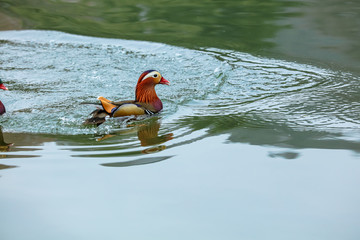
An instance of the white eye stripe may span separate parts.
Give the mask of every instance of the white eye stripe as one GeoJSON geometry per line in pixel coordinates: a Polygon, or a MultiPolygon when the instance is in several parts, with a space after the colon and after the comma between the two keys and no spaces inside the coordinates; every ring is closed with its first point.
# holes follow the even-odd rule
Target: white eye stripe
{"type": "Polygon", "coordinates": [[[154,78],[158,77],[154,75],[159,75],[158,72],[154,71],[152,72],[151,72],[144,76],[142,80],[140,81],[142,81],[150,77],[156,77],[154,78]]]}

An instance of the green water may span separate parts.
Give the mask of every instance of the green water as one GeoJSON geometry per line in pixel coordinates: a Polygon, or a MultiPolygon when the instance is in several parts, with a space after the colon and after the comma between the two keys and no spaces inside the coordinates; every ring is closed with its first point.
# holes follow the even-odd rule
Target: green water
{"type": "Polygon", "coordinates": [[[0,239],[8,240],[27,239],[324,239],[358,239],[360,235],[358,223],[360,195],[357,190],[359,181],[360,125],[360,67],[359,37],[360,5],[357,1],[102,1],[92,0],[32,1],[0,0],[0,77],[11,91],[1,91],[0,98],[8,111],[0,119],[1,130],[0,145],[0,239]],[[99,95],[115,100],[133,99],[136,81],[142,71],[156,68],[171,82],[171,86],[158,86],[156,90],[164,105],[164,110],[156,117],[136,119],[111,119],[99,127],[87,127],[82,124],[94,107],[83,102],[95,102],[99,95]]]}
{"type": "Polygon", "coordinates": [[[267,1],[256,0],[244,1],[125,1],[70,1],[61,1],[1,0],[0,5],[2,21],[0,29],[34,29],[55,30],[82,35],[161,42],[190,48],[205,47],[214,47],[298,61],[334,68],[342,68],[359,71],[360,52],[359,39],[359,14],[360,4],[356,1],[342,1],[338,0],[316,1],[271,0],[267,1]]]}
{"type": "Polygon", "coordinates": [[[266,39],[274,36],[276,32],[285,27],[274,24],[277,19],[289,16],[296,16],[296,13],[285,12],[285,8],[302,5],[296,2],[282,1],[242,1],[158,1],[39,1],[41,8],[34,6],[33,1],[10,1],[3,3],[4,9],[21,18],[21,28],[50,29],[85,35],[127,39],[147,40],[191,47],[211,46],[231,49],[257,51],[259,47],[264,48],[275,45],[266,39]]]}

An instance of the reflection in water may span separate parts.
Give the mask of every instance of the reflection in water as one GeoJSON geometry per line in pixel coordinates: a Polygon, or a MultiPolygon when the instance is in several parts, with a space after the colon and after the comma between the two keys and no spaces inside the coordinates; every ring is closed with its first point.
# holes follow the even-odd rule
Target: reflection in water
{"type": "MultiPolygon", "coordinates": [[[[8,152],[13,144],[14,143],[6,143],[4,140],[2,129],[2,126],[0,126],[0,152],[8,152]]],[[[0,164],[0,170],[12,168],[18,167],[16,166],[10,165],[0,164]]],[[[6,158],[7,156],[8,155],[4,155],[0,154],[0,158],[6,158]]]]}
{"type": "MultiPolygon", "coordinates": [[[[158,117],[151,117],[141,121],[137,121],[127,124],[125,128],[122,126],[117,130],[112,130],[111,133],[103,135],[100,137],[95,138],[96,142],[96,146],[89,147],[89,145],[94,145],[94,140],[89,139],[87,142],[85,147],[71,147],[69,150],[76,152],[80,152],[82,154],[72,155],[76,157],[114,157],[139,155],[146,154],[150,154],[162,151],[167,147],[162,144],[174,138],[172,133],[167,132],[162,134],[160,130],[160,123],[158,117]]],[[[119,123],[120,118],[111,119],[112,124],[119,123]]],[[[78,137],[73,140],[79,141],[78,137]]],[[[113,129],[116,128],[113,124],[113,129]]]]}
{"type": "Polygon", "coordinates": [[[4,138],[2,130],[2,126],[0,126],[0,152],[4,152],[9,151],[10,147],[14,144],[12,143],[6,143],[4,140],[4,138]]]}
{"type": "MultiPolygon", "coordinates": [[[[360,144],[359,139],[350,136],[359,131],[344,129],[344,133],[335,128],[333,132],[325,128],[325,130],[317,126],[309,127],[290,127],[284,123],[274,121],[265,118],[265,115],[250,113],[245,113],[240,115],[216,116],[188,117],[183,119],[178,123],[178,127],[186,128],[190,128],[194,131],[198,131],[202,129],[208,129],[206,133],[200,139],[221,134],[229,134],[228,143],[244,143],[253,145],[268,146],[274,146],[284,148],[303,149],[307,148],[320,149],[345,149],[360,153],[360,144]]],[[[276,154],[276,156],[281,156],[285,158],[297,158],[300,154],[276,154]]]]}
{"type": "MultiPolygon", "coordinates": [[[[69,7],[69,1],[25,0],[12,0],[12,4],[4,4],[0,10],[3,15],[1,19],[7,20],[10,16],[22,20],[23,26],[13,26],[13,28],[54,30],[83,35],[127,39],[147,40],[189,47],[210,46],[215,47],[258,51],[262,48],[274,46],[275,42],[270,42],[269,39],[274,36],[279,29],[283,29],[287,25],[273,24],[277,19],[285,17],[296,16],[301,13],[292,11],[284,11],[287,7],[303,5],[296,1],[287,1],[269,0],[265,2],[260,0],[246,1],[206,1],[205,5],[203,1],[195,1],[189,0],[166,2],[159,0],[148,1],[144,0],[126,1],[110,1],[92,0],[90,5],[87,1],[77,1],[69,7]],[[109,9],[119,9],[120,11],[109,11],[109,9]]],[[[0,29],[7,29],[8,25],[1,28],[0,23],[0,29]]]]}
{"type": "Polygon", "coordinates": [[[270,151],[269,156],[273,158],[278,158],[278,157],[286,159],[291,160],[298,158],[300,154],[295,152],[271,152],[270,151]]]}
{"type": "Polygon", "coordinates": [[[160,123],[159,123],[158,119],[153,118],[155,119],[150,122],[145,124],[141,124],[138,128],[138,130],[137,134],[141,144],[141,146],[149,146],[163,143],[168,141],[172,139],[173,138],[173,134],[172,133],[164,134],[159,136],[160,123]]]}
{"type": "Polygon", "coordinates": [[[332,65],[336,63],[343,67],[359,71],[360,56],[359,51],[359,1],[330,0],[326,1],[298,0],[264,0],[241,1],[236,0],[218,1],[194,1],[187,0],[179,1],[164,1],[160,0],[106,1],[97,0],[83,1],[13,0],[0,4],[0,30],[21,29],[37,29],[54,30],[83,35],[127,39],[147,40],[192,48],[197,47],[212,47],[242,51],[258,54],[274,55],[308,62],[314,59],[318,64],[327,63],[332,65]],[[108,9],[119,9],[120,11],[108,11],[108,9]]]}
{"type": "Polygon", "coordinates": [[[9,169],[10,168],[14,168],[18,166],[10,165],[0,164],[0,170],[9,169]]]}
{"type": "Polygon", "coordinates": [[[121,162],[107,163],[101,164],[102,166],[109,167],[125,167],[139,165],[154,163],[169,159],[170,158],[173,156],[164,156],[162,157],[153,157],[141,158],[130,161],[121,162]]]}
{"type": "MultiPolygon", "coordinates": [[[[159,135],[160,125],[158,117],[154,117],[149,119],[149,121],[137,123],[136,122],[132,124],[128,125],[128,127],[132,127],[133,129],[137,130],[137,135],[141,146],[150,146],[154,146],[154,147],[147,148],[141,151],[142,153],[147,154],[155,153],[166,149],[166,146],[164,145],[155,146],[155,145],[161,144],[173,139],[173,134],[169,133],[161,135],[159,135]]],[[[129,161],[100,164],[103,166],[112,167],[124,167],[138,165],[148,164],[157,162],[165,160],[170,158],[173,156],[162,156],[160,157],[151,157],[141,158],[129,161]]],[[[104,136],[102,139],[106,139],[110,137],[115,137],[116,133],[111,135],[107,135],[108,137],[104,136]]]]}
{"type": "Polygon", "coordinates": [[[285,29],[281,29],[271,41],[277,43],[276,47],[270,50],[271,52],[280,53],[291,59],[297,58],[309,62],[316,62],[316,64],[325,65],[337,68],[338,67],[353,70],[359,73],[360,69],[360,43],[359,38],[360,34],[359,21],[359,17],[360,1],[352,1],[334,0],[320,1],[304,0],[301,7],[295,9],[303,14],[283,19],[279,19],[279,24],[286,24],[291,27],[285,29]]]}
{"type": "MultiPolygon", "coordinates": [[[[140,142],[141,146],[150,146],[160,144],[168,141],[174,138],[172,133],[164,134],[159,136],[160,124],[158,117],[151,117],[146,120],[148,121],[143,121],[137,122],[135,121],[129,124],[127,124],[126,129],[122,129],[121,131],[115,131],[110,134],[106,134],[99,138],[97,138],[97,141],[103,141],[121,134],[126,134],[134,132],[137,132],[137,135],[140,142]]],[[[116,121],[122,122],[122,118],[117,118],[116,121]]]]}

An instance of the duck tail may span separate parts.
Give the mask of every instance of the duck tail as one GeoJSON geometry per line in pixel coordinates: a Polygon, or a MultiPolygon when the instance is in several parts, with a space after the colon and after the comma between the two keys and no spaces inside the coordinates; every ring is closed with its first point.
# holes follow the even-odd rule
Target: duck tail
{"type": "Polygon", "coordinates": [[[117,108],[119,106],[113,105],[111,101],[105,98],[100,96],[99,98],[98,96],[98,101],[99,99],[101,103],[104,110],[109,114],[110,114],[114,111],[113,110],[117,108]]]}
{"type": "Polygon", "coordinates": [[[91,116],[90,118],[85,120],[83,124],[86,125],[94,125],[98,126],[106,121],[106,117],[110,115],[103,109],[96,109],[90,114],[91,116]]]}

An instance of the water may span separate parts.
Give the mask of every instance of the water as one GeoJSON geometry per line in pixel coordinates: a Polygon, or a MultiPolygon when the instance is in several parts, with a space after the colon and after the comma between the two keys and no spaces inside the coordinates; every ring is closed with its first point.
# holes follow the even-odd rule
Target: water
{"type": "MultiPolygon", "coordinates": [[[[359,90],[357,83],[359,78],[349,73],[339,72],[278,60],[254,57],[248,54],[218,49],[210,49],[192,50],[155,43],[84,37],[55,32],[35,31],[1,32],[3,40],[1,47],[3,76],[11,90],[3,94],[8,113],[0,119],[5,132],[65,135],[78,141],[81,135],[86,139],[93,135],[100,139],[103,135],[119,132],[122,138],[124,130],[128,131],[127,125],[131,125],[133,132],[143,131],[145,123],[148,129],[155,129],[154,133],[162,129],[178,138],[187,134],[188,132],[206,130],[202,135],[217,134],[225,132],[236,133],[235,129],[268,129],[260,132],[262,136],[269,135],[268,145],[278,144],[278,140],[290,135],[301,135],[312,142],[314,133],[333,139],[318,141],[323,148],[330,148],[329,143],[340,144],[351,150],[358,151],[359,118],[356,113],[360,110],[360,104],[356,101],[359,90]],[[97,96],[105,96],[111,100],[134,99],[134,88],[139,74],[145,69],[155,68],[161,66],[164,77],[171,79],[172,87],[157,86],[157,91],[164,103],[164,110],[155,120],[146,118],[139,121],[113,119],[97,128],[84,126],[83,122],[95,107],[85,102],[97,102],[97,96]],[[32,36],[37,36],[38,40],[34,41],[32,36]]],[[[296,140],[291,147],[299,147],[296,140]]],[[[249,142],[258,141],[249,138],[249,142]]],[[[240,137],[234,136],[233,141],[240,137]]]]}
{"type": "MultiPolygon", "coordinates": [[[[289,33],[281,22],[287,20],[299,29],[311,20],[309,6],[292,1],[271,1],[265,6],[256,1],[247,5],[209,3],[204,10],[216,12],[212,17],[199,10],[200,3],[184,4],[184,10],[198,11],[198,25],[191,25],[191,21],[177,22],[172,6],[164,3],[164,9],[169,10],[168,22],[154,22],[160,15],[149,15],[154,9],[146,3],[123,9],[123,17],[140,16],[140,20],[129,20],[128,31],[127,37],[119,37],[120,31],[107,31],[120,16],[108,10],[100,22],[96,12],[89,13],[102,28],[97,34],[84,23],[79,29],[70,24],[79,20],[74,9],[85,5],[72,5],[74,1],[62,1],[76,8],[65,12],[62,24],[56,15],[50,25],[47,12],[56,2],[45,3],[43,14],[32,15],[27,2],[21,5],[1,0],[0,5],[22,14],[2,19],[19,19],[28,24],[37,16],[37,28],[74,32],[82,35],[45,30],[0,31],[0,76],[10,90],[1,92],[1,99],[8,112],[0,118],[2,130],[0,168],[1,239],[145,239],[357,239],[360,235],[358,222],[360,194],[356,191],[359,181],[360,125],[359,80],[356,49],[347,55],[343,40],[331,51],[325,47],[316,52],[307,50],[309,61],[302,61],[307,46],[312,51],[319,42],[326,46],[328,38],[313,29],[307,29],[321,38],[318,43],[298,42],[298,47],[290,46],[286,40],[289,33]],[[164,111],[153,117],[136,119],[111,119],[99,127],[87,127],[82,124],[94,107],[91,103],[100,95],[113,100],[133,99],[135,85],[140,74],[146,69],[157,69],[171,82],[171,86],[157,86],[156,90],[164,105],[164,111]],[[196,29],[206,29],[207,23],[214,21],[232,30],[236,24],[254,34],[259,26],[264,34],[256,39],[235,32],[227,36],[215,31],[216,25],[209,26],[210,30],[203,39],[196,29]],[[135,25],[156,25],[142,36],[135,25]],[[183,34],[179,40],[166,29],[183,29],[183,34]],[[230,23],[241,9],[247,17],[230,23]],[[251,19],[259,19],[258,24],[249,29],[251,19]],[[87,27],[89,34],[103,37],[82,36],[87,27]],[[285,44],[270,44],[275,38],[285,44]],[[159,40],[158,34],[167,35],[164,41],[159,40]],[[179,28],[184,23],[192,28],[179,28]],[[212,35],[214,41],[205,40],[212,35]],[[333,62],[329,56],[337,56],[333,62]],[[270,15],[262,14],[267,9],[270,15]],[[274,29],[271,34],[265,29],[274,29]]],[[[351,42],[354,35],[344,23],[343,35],[351,42]]],[[[356,13],[355,3],[349,3],[349,7],[338,12],[356,13]]],[[[304,34],[304,39],[314,36],[304,34]]],[[[346,19],[355,17],[345,14],[346,19]]]]}

